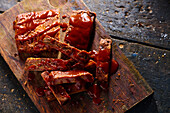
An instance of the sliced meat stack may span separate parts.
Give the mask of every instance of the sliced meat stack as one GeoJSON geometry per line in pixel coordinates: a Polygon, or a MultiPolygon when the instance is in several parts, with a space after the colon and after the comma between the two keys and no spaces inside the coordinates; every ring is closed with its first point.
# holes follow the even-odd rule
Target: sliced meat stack
{"type": "MultiPolygon", "coordinates": [[[[57,99],[60,105],[65,103],[71,99],[70,95],[88,90],[94,83],[99,83],[103,81],[108,83],[109,68],[111,59],[111,45],[112,41],[109,39],[101,39],[98,52],[88,52],[90,45],[90,43],[93,39],[94,29],[96,14],[92,12],[86,11],[75,11],[70,15],[68,27],[66,23],[60,23],[60,15],[59,10],[46,10],[48,11],[43,11],[27,13],[18,15],[14,22],[15,38],[18,51],[21,58],[23,59],[27,58],[25,64],[25,71],[33,71],[37,73],[41,73],[42,80],[44,80],[46,85],[44,91],[48,101],[51,101],[57,99]],[[60,27],[66,31],[66,35],[61,37],[64,37],[64,42],[60,42],[60,27]],[[58,50],[64,55],[69,59],[61,59],[57,58],[58,54],[58,50]]],[[[95,88],[90,88],[96,90],[90,92],[98,92],[95,84],[95,88]]],[[[100,98],[100,94],[96,93],[94,95],[96,101],[96,95],[100,98]]]]}
{"type": "Polygon", "coordinates": [[[69,95],[70,94],[74,94],[80,92],[86,91],[86,83],[90,82],[91,84],[94,80],[92,74],[88,73],[90,72],[75,70],[77,71],[64,71],[66,72],[58,71],[53,71],[49,73],[48,71],[43,72],[41,75],[44,80],[53,94],[56,98],[60,104],[64,104],[67,101],[71,99],[69,95]]]}

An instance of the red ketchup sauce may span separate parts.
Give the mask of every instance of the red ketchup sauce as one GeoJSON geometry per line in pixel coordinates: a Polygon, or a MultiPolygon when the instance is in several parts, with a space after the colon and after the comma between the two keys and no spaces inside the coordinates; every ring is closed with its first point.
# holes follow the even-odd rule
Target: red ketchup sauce
{"type": "Polygon", "coordinates": [[[119,66],[118,62],[116,60],[112,59],[111,65],[110,74],[112,74],[116,73],[117,70],[119,66]]]}

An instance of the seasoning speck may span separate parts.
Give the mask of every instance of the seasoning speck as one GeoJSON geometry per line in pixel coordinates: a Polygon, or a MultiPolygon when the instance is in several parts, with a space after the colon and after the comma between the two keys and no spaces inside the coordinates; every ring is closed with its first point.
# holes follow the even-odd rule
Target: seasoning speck
{"type": "Polygon", "coordinates": [[[27,86],[27,81],[25,81],[24,84],[24,86],[27,86]]]}
{"type": "Polygon", "coordinates": [[[134,83],[133,85],[131,82],[130,87],[134,87],[134,83]]]}
{"type": "Polygon", "coordinates": [[[120,49],[124,48],[124,44],[120,43],[119,46],[120,49]]]}
{"type": "Polygon", "coordinates": [[[11,92],[14,92],[14,89],[11,89],[11,92]]]}

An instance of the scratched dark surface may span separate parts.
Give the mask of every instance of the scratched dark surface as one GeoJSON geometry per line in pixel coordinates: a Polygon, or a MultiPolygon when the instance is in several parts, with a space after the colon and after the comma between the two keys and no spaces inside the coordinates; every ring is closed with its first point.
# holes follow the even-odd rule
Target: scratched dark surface
{"type": "MultiPolygon", "coordinates": [[[[114,35],[115,40],[123,52],[134,64],[141,74],[149,84],[155,92],[154,94],[140,103],[127,112],[132,113],[166,113],[170,112],[170,59],[170,53],[169,48],[170,38],[169,40],[170,32],[170,8],[167,7],[170,5],[168,0],[84,0],[88,7],[93,11],[97,12],[97,17],[106,30],[110,35],[114,35]]],[[[21,86],[1,56],[0,57],[0,113],[18,113],[22,112],[27,113],[38,113],[38,111],[21,86]]],[[[1,13],[16,4],[18,0],[0,0],[0,11],[1,13]]]]}

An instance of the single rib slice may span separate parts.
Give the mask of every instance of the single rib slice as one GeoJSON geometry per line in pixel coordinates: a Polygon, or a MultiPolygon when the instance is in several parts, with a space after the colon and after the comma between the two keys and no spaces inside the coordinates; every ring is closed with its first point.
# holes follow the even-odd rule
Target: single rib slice
{"type": "Polygon", "coordinates": [[[27,58],[26,62],[25,63],[25,70],[30,71],[58,71],[75,70],[84,70],[89,72],[93,74],[94,76],[95,74],[96,66],[96,62],[92,61],[94,60],[88,60],[90,61],[86,64],[85,65],[80,63],[74,63],[76,62],[72,59],[67,60],[52,58],[34,58],[30,57],[32,58],[27,58]]]}
{"type": "Polygon", "coordinates": [[[27,58],[26,62],[25,63],[25,70],[30,71],[46,71],[63,70],[61,71],[69,70],[71,68],[71,64],[75,62],[71,59],[67,60],[52,58],[27,58]]]}
{"type": "Polygon", "coordinates": [[[49,36],[45,36],[44,40],[43,41],[46,45],[47,46],[51,49],[53,49],[57,50],[71,58],[78,62],[87,63],[89,60],[89,56],[90,56],[88,52],[84,50],[80,50],[76,48],[65,43],[63,43],[49,36]]]}
{"type": "Polygon", "coordinates": [[[110,39],[101,39],[100,42],[99,47],[99,51],[97,57],[97,62],[96,73],[96,77],[99,81],[103,81],[107,82],[108,81],[109,67],[110,62],[111,58],[110,60],[111,52],[111,46],[112,40],[110,39]]]}
{"type": "Polygon", "coordinates": [[[66,72],[58,71],[51,71],[50,73],[44,72],[40,75],[45,79],[46,82],[47,80],[47,85],[55,85],[69,83],[75,83],[81,79],[85,81],[86,82],[93,82],[94,80],[94,79],[91,73],[87,72],[88,71],[78,70],[73,70],[69,71],[64,71],[66,72]]]}

